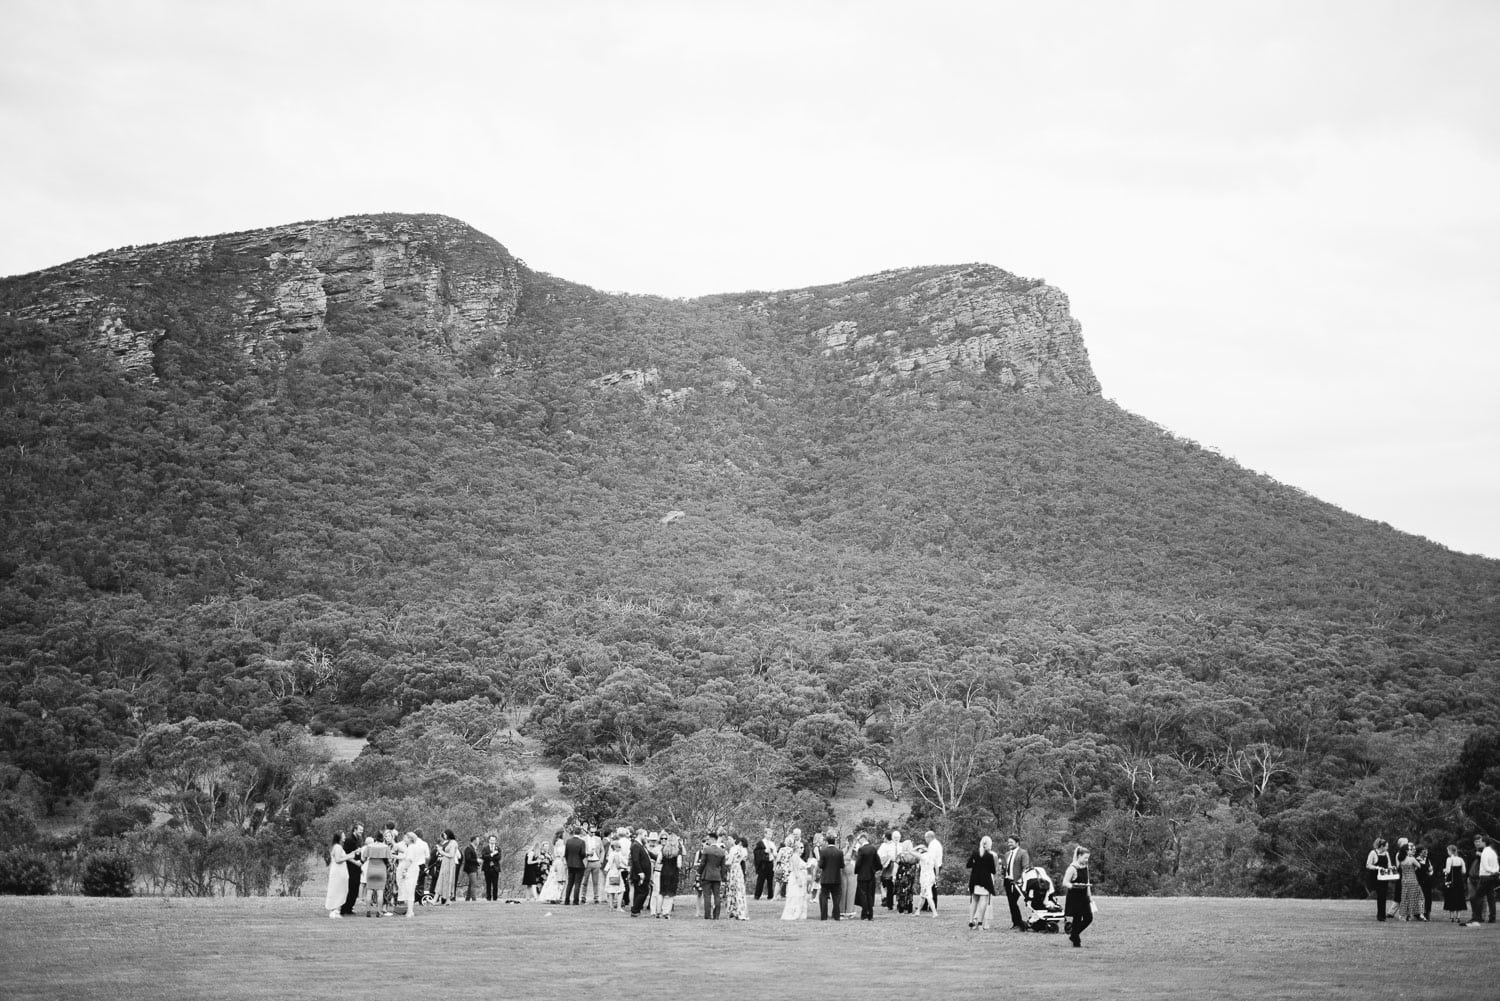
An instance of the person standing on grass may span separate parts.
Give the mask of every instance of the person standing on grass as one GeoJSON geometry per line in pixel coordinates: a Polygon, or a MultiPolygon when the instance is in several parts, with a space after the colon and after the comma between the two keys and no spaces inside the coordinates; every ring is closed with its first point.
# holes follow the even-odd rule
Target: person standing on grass
{"type": "Polygon", "coordinates": [[[347,884],[345,900],[339,911],[342,916],[353,916],[355,903],[358,898],[361,873],[361,863],[358,858],[358,854],[363,845],[363,823],[355,823],[349,834],[345,838],[342,845],[346,858],[347,884]]]}
{"type": "Polygon", "coordinates": [[[1394,869],[1394,863],[1388,850],[1388,842],[1383,838],[1377,837],[1374,841],[1365,865],[1367,888],[1375,893],[1377,907],[1376,920],[1382,922],[1386,921],[1386,910],[1389,882],[1379,877],[1394,869]]]}
{"type": "Polygon", "coordinates": [[[856,899],[860,920],[872,921],[881,865],[878,847],[870,841],[867,835],[861,833],[856,840],[855,878],[857,886],[856,899]]]}
{"type": "Polygon", "coordinates": [[[882,866],[881,882],[884,890],[882,905],[887,910],[893,909],[895,894],[895,878],[898,865],[898,854],[900,842],[900,832],[897,830],[887,831],[883,842],[879,847],[879,856],[882,866]]]}
{"type": "Polygon", "coordinates": [[[788,839],[790,843],[787,853],[787,879],[785,893],[785,903],[782,915],[783,920],[806,920],[808,909],[808,864],[803,858],[803,845],[795,831],[788,839]]]}
{"type": "MultiPolygon", "coordinates": [[[[466,901],[475,901],[480,866],[479,855],[479,834],[471,835],[468,843],[462,850],[460,861],[460,880],[464,891],[462,899],[466,901]]],[[[455,899],[459,895],[455,891],[455,899]]]]}
{"type": "Polygon", "coordinates": [[[502,855],[498,844],[496,835],[491,834],[480,853],[480,861],[485,883],[485,900],[493,902],[498,900],[498,884],[502,855]]]}
{"type": "Polygon", "coordinates": [[[1013,835],[1007,838],[1003,869],[1003,883],[1008,902],[1013,929],[1026,932],[1027,928],[1022,918],[1019,905],[1022,891],[1021,883],[1022,875],[1030,866],[1029,852],[1021,846],[1017,837],[1013,835]]]}
{"type": "Polygon", "coordinates": [[[340,915],[348,891],[349,871],[346,863],[347,857],[343,846],[345,835],[343,831],[339,831],[334,834],[329,849],[329,878],[328,887],[325,897],[325,906],[331,919],[337,919],[340,915]]]}
{"type": "Polygon", "coordinates": [[[454,832],[450,829],[445,829],[437,852],[438,866],[438,877],[434,891],[439,905],[446,905],[452,902],[456,892],[460,849],[454,832]]]}
{"type": "Polygon", "coordinates": [[[1417,858],[1415,852],[1409,850],[1397,861],[1400,875],[1401,895],[1398,904],[1398,913],[1403,921],[1425,920],[1422,914],[1422,893],[1416,876],[1417,858]]]}
{"type": "Polygon", "coordinates": [[[1482,835],[1475,835],[1474,840],[1475,849],[1473,895],[1471,901],[1471,920],[1465,927],[1477,927],[1486,920],[1484,915],[1487,906],[1489,915],[1487,923],[1495,923],[1496,917],[1495,893],[1500,879],[1500,857],[1488,839],[1482,835]]]}
{"type": "Polygon", "coordinates": [[[997,868],[997,860],[992,849],[992,839],[987,835],[982,837],[975,852],[968,861],[969,875],[969,891],[971,899],[971,916],[968,927],[981,929],[985,928],[990,903],[996,892],[995,879],[997,868]]]}
{"type": "Polygon", "coordinates": [[[918,848],[917,898],[921,901],[921,907],[917,909],[918,913],[929,911],[936,917],[935,898],[935,889],[937,874],[937,864],[940,857],[940,849],[936,852],[929,847],[918,848]]]}
{"type": "Polygon", "coordinates": [[[762,892],[766,891],[767,899],[776,899],[776,885],[774,873],[774,861],[777,850],[777,846],[773,838],[772,828],[764,828],[762,837],[755,846],[753,859],[756,876],[754,899],[760,901],[762,892]]]}
{"type": "Polygon", "coordinates": [[[584,860],[585,869],[583,891],[583,898],[596,905],[600,902],[604,881],[603,865],[605,857],[603,837],[587,822],[584,826],[585,853],[584,860]]]}
{"type": "Polygon", "coordinates": [[[841,916],[839,905],[841,900],[840,887],[843,876],[844,863],[843,852],[838,846],[837,831],[830,829],[826,836],[825,843],[819,850],[818,864],[819,880],[819,906],[820,920],[827,920],[831,900],[833,905],[833,920],[840,920],[841,916]]]}
{"type": "Polygon", "coordinates": [[[1430,920],[1433,900],[1433,869],[1430,863],[1427,847],[1417,847],[1415,854],[1415,877],[1417,882],[1422,903],[1420,920],[1425,921],[1430,920]]]}
{"type": "Polygon", "coordinates": [[[430,847],[414,832],[408,832],[403,839],[403,847],[397,871],[398,889],[398,897],[406,902],[406,915],[408,919],[414,917],[419,899],[419,880],[422,867],[429,857],[430,847]]]}
{"type": "Polygon", "coordinates": [[[1446,847],[1447,855],[1442,868],[1443,896],[1443,908],[1450,922],[1463,923],[1462,913],[1468,908],[1467,889],[1467,874],[1464,862],[1460,855],[1456,844],[1451,844],[1446,847]]]}
{"type": "Polygon", "coordinates": [[[683,841],[677,834],[663,831],[660,838],[661,853],[656,914],[657,918],[670,919],[679,889],[682,856],[684,849],[683,841]]]}
{"type": "Polygon", "coordinates": [[[383,903],[384,893],[389,871],[390,852],[384,840],[377,840],[368,837],[363,852],[365,876],[365,887],[368,895],[366,916],[384,916],[383,903]]]}
{"type": "Polygon", "coordinates": [[[703,893],[703,918],[710,920],[718,920],[721,914],[723,899],[723,883],[727,866],[727,856],[722,844],[723,832],[714,832],[700,854],[698,870],[703,893]]]}
{"type": "Polygon", "coordinates": [[[567,872],[567,882],[562,903],[566,905],[577,905],[582,903],[582,891],[585,871],[586,843],[576,828],[571,830],[564,844],[564,861],[567,872]]]}
{"type": "Polygon", "coordinates": [[[933,883],[928,903],[935,917],[936,914],[936,881],[940,874],[944,859],[944,847],[933,831],[927,831],[924,837],[926,844],[926,852],[924,856],[931,868],[933,883]]]}
{"type": "Polygon", "coordinates": [[[730,835],[728,842],[728,848],[726,852],[726,877],[724,885],[725,909],[730,920],[749,920],[748,898],[746,890],[745,865],[749,857],[750,849],[745,839],[730,835]]]}
{"type": "Polygon", "coordinates": [[[630,913],[632,917],[638,917],[648,904],[651,895],[652,873],[653,867],[650,855],[645,845],[645,828],[639,828],[629,845],[629,883],[631,898],[630,913]]]}
{"type": "Polygon", "coordinates": [[[1070,940],[1074,948],[1081,947],[1080,935],[1093,921],[1093,909],[1088,865],[1090,856],[1088,849],[1082,846],[1076,846],[1073,861],[1065,872],[1062,883],[1066,894],[1064,904],[1064,920],[1068,927],[1070,940]]]}

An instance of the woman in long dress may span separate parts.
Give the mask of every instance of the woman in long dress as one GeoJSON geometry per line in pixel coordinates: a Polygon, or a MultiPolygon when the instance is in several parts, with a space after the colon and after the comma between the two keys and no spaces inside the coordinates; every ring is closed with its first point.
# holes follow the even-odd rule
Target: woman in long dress
{"type": "Polygon", "coordinates": [[[749,855],[748,844],[744,838],[733,839],[726,855],[725,903],[728,918],[736,920],[749,920],[744,864],[749,855]]]}
{"type": "Polygon", "coordinates": [[[1398,906],[1398,913],[1403,921],[1423,920],[1423,895],[1416,875],[1417,859],[1415,852],[1407,851],[1401,858],[1398,864],[1400,874],[1401,894],[1398,906]]]}
{"type": "Polygon", "coordinates": [[[397,871],[398,899],[405,901],[407,919],[413,918],[416,911],[419,897],[418,885],[422,867],[428,855],[428,846],[413,832],[408,832],[403,836],[397,871]]]}
{"type": "Polygon", "coordinates": [[[348,865],[349,857],[342,847],[344,832],[340,831],[334,834],[329,851],[329,884],[325,899],[325,909],[328,909],[330,918],[337,919],[348,891],[348,865]]]}
{"type": "Polygon", "coordinates": [[[1464,861],[1459,855],[1457,845],[1451,844],[1447,846],[1447,854],[1442,871],[1443,899],[1443,908],[1450,922],[1462,923],[1468,906],[1466,891],[1466,869],[1464,861]]]}
{"type": "Polygon", "coordinates": [[[444,829],[442,842],[439,848],[439,859],[440,863],[435,891],[438,905],[445,905],[452,902],[457,882],[457,865],[460,853],[455,833],[450,829],[444,829]]]}
{"type": "Polygon", "coordinates": [[[919,861],[913,843],[909,840],[903,840],[898,847],[896,859],[897,864],[894,880],[895,909],[897,913],[914,913],[913,899],[916,887],[919,861]]]}
{"type": "Polygon", "coordinates": [[[802,842],[796,841],[790,847],[787,859],[787,869],[788,875],[785,902],[781,920],[805,920],[808,912],[808,863],[802,859],[802,842]]]}
{"type": "Polygon", "coordinates": [[[918,850],[918,897],[931,912],[933,917],[937,917],[935,902],[935,888],[937,852],[930,850],[918,850]]]}
{"type": "Polygon", "coordinates": [[[565,843],[560,830],[555,839],[549,869],[538,899],[544,903],[557,903],[562,900],[566,882],[565,843]]]}

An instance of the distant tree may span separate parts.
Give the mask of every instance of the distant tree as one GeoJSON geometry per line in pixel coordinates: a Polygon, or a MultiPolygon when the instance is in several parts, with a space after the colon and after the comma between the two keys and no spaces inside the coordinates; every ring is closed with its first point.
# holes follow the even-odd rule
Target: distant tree
{"type": "Polygon", "coordinates": [[[957,701],[940,700],[929,703],[907,718],[897,738],[894,755],[903,778],[912,792],[942,817],[962,806],[981,767],[980,751],[992,728],[991,718],[982,710],[967,708],[957,701]]]}

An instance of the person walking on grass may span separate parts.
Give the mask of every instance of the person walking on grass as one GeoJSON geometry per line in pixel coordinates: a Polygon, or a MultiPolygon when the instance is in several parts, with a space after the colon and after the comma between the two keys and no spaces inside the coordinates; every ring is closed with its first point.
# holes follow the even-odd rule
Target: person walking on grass
{"type": "Polygon", "coordinates": [[[1065,891],[1064,916],[1072,946],[1076,948],[1081,947],[1080,935],[1093,921],[1093,906],[1088,866],[1090,855],[1089,850],[1082,846],[1076,846],[1073,861],[1068,867],[1063,878],[1062,885],[1065,891]]]}

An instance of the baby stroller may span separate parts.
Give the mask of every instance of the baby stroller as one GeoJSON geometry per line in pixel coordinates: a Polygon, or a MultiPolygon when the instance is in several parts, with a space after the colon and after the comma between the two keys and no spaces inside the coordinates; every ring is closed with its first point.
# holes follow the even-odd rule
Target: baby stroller
{"type": "Polygon", "coordinates": [[[1021,900],[1023,921],[1029,931],[1041,933],[1057,933],[1061,931],[1064,919],[1063,908],[1057,897],[1052,881],[1042,867],[1034,867],[1023,874],[1021,900]]]}

